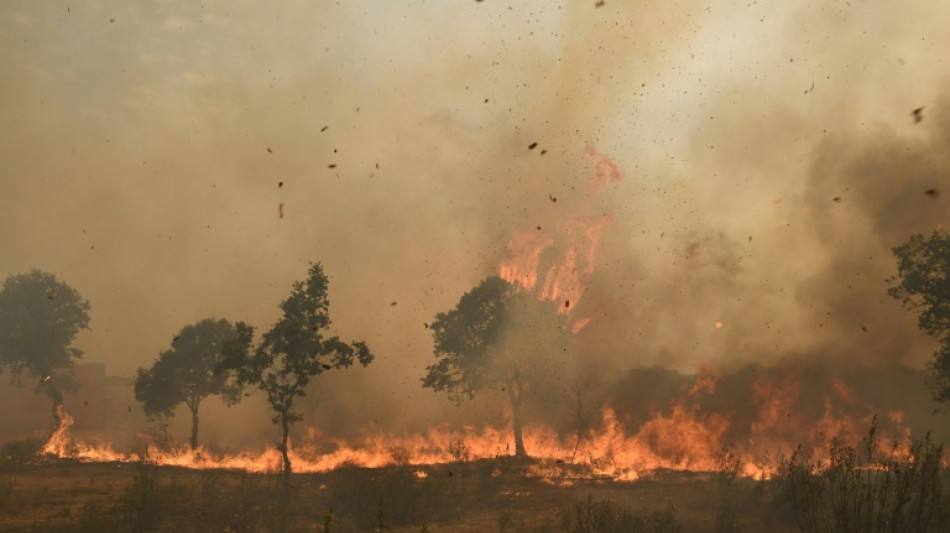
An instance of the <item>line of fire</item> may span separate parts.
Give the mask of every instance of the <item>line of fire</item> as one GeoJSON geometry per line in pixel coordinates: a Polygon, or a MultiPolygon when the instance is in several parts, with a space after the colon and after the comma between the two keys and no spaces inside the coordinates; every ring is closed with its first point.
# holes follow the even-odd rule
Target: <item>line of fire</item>
{"type": "MultiPolygon", "coordinates": [[[[308,280],[294,284],[292,295],[281,304],[284,318],[253,347],[255,332],[247,325],[208,320],[183,329],[151,369],[141,369],[135,380],[106,377],[104,364],[82,364],[66,369],[52,365],[35,389],[52,397],[55,428],[37,458],[114,463],[141,463],[203,470],[227,469],[256,473],[323,473],[346,467],[369,468],[408,467],[424,478],[432,466],[510,457],[525,459],[525,475],[562,487],[584,480],[631,482],[657,471],[716,472],[727,456],[741,478],[766,479],[777,474],[782,459],[806,447],[818,463],[830,460],[827,442],[857,447],[871,430],[878,450],[886,459],[905,458],[912,452],[912,426],[934,422],[922,412],[930,408],[923,372],[906,368],[832,373],[816,364],[750,365],[724,374],[710,365],[693,376],[660,368],[634,368],[619,379],[598,374],[595,356],[577,348],[579,337],[611,335],[597,323],[610,312],[609,299],[591,290],[598,274],[598,251],[613,219],[598,200],[624,179],[613,160],[589,147],[588,203],[577,205],[556,225],[514,228],[493,276],[482,280],[451,309],[422,325],[433,338],[437,361],[424,370],[421,384],[462,404],[493,396],[503,407],[501,420],[483,425],[437,423],[423,432],[401,433],[369,429],[351,440],[328,435],[300,416],[307,383],[325,372],[372,361],[368,346],[322,335],[328,323],[327,279],[319,264],[313,265],[308,280]],[[284,438],[276,445],[263,444],[255,451],[227,451],[220,441],[210,447],[198,439],[199,403],[206,397],[220,397],[214,417],[229,417],[224,408],[253,393],[266,395],[284,438]],[[193,425],[188,445],[178,444],[167,428],[178,408],[188,407],[193,425]],[[106,426],[123,444],[79,436],[101,434],[106,426]],[[49,392],[68,380],[66,388],[49,392]]],[[[27,389],[6,387],[4,404],[20,407],[3,411],[2,427],[21,431],[48,417],[49,408],[27,389]]],[[[34,379],[27,361],[13,368],[13,381],[34,379]]],[[[710,316],[708,327],[729,336],[730,325],[710,316]]],[[[65,298],[50,288],[40,303],[65,298]]]]}

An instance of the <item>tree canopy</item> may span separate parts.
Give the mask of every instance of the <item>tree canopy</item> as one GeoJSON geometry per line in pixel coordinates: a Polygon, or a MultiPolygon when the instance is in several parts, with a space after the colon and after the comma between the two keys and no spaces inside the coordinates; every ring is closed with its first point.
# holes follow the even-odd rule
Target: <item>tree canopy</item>
{"type": "Polygon", "coordinates": [[[222,366],[236,370],[240,383],[253,385],[265,393],[268,403],[275,414],[272,421],[282,427],[282,439],[278,447],[283,457],[283,469],[288,480],[291,472],[288,445],[290,426],[302,418],[292,405],[296,397],[305,395],[305,390],[311,379],[331,370],[350,367],[355,361],[366,367],[374,358],[364,341],[347,343],[334,336],[326,336],[331,323],[329,312],[328,281],[321,264],[311,264],[307,279],[293,284],[290,296],[280,304],[283,315],[272,328],[264,334],[259,345],[254,350],[249,349],[254,329],[246,325],[240,325],[238,339],[230,345],[228,355],[222,366]]]}
{"type": "Polygon", "coordinates": [[[83,352],[72,345],[80,330],[88,329],[90,304],[75,289],[57,279],[53,274],[34,269],[26,273],[8,277],[0,290],[0,366],[10,370],[15,383],[22,385],[21,377],[24,372],[41,380],[36,390],[49,396],[53,402],[53,421],[58,423],[63,389],[71,383],[64,371],[71,370],[75,360],[81,358],[83,352]]]}
{"type": "Polygon", "coordinates": [[[898,274],[888,280],[888,294],[901,301],[904,306],[919,313],[918,324],[921,330],[938,340],[941,345],[934,355],[930,365],[933,375],[932,383],[935,400],[950,404],[950,235],[936,230],[929,238],[921,234],[914,235],[905,243],[892,249],[898,261],[898,274]]]}
{"type": "Polygon", "coordinates": [[[192,413],[192,432],[190,443],[192,448],[197,448],[199,412],[200,403],[208,396],[218,395],[229,405],[239,402],[241,390],[233,371],[225,370],[221,367],[226,349],[233,349],[234,343],[241,342],[240,324],[234,325],[223,319],[206,319],[184,327],[173,339],[170,349],[163,351],[149,369],[140,368],[135,379],[135,399],[142,403],[144,411],[150,415],[173,415],[175,408],[184,403],[192,413]]]}
{"type": "Polygon", "coordinates": [[[454,309],[437,314],[430,328],[433,334],[436,363],[428,366],[421,384],[436,391],[444,391],[456,402],[473,398],[476,392],[485,389],[497,389],[507,393],[512,413],[512,426],[516,455],[526,455],[522,434],[521,408],[526,390],[544,380],[547,376],[565,369],[565,361],[556,357],[553,351],[566,351],[569,335],[557,315],[555,306],[549,302],[541,302],[521,292],[500,277],[493,276],[486,279],[461,297],[454,309]]]}
{"type": "Polygon", "coordinates": [[[514,288],[501,277],[489,277],[463,296],[453,310],[437,314],[430,328],[433,333],[435,352],[439,362],[427,367],[427,373],[423,380],[423,386],[434,390],[447,392],[454,401],[458,402],[466,398],[472,399],[477,391],[496,382],[500,371],[507,370],[499,368],[493,356],[509,320],[508,302],[514,288]]]}

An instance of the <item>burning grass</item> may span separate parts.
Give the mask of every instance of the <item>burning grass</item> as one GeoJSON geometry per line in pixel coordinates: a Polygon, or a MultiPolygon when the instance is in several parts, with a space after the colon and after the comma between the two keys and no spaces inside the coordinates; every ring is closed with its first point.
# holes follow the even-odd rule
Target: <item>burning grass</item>
{"type": "Polygon", "coordinates": [[[779,477],[794,508],[797,522],[803,533],[858,531],[880,533],[891,531],[926,532],[946,531],[950,520],[950,499],[943,496],[943,486],[948,480],[943,445],[934,443],[928,434],[924,439],[912,443],[906,450],[880,449],[880,442],[876,435],[876,428],[873,424],[860,447],[842,445],[836,438],[829,444],[827,460],[815,460],[809,451],[800,449],[780,464],[779,477]]]}
{"type": "MultiPolygon", "coordinates": [[[[3,515],[0,530],[65,532],[80,531],[376,531],[415,532],[426,526],[429,531],[571,531],[612,531],[616,529],[591,529],[600,524],[612,524],[610,517],[616,512],[619,524],[665,514],[667,521],[678,521],[672,502],[676,497],[680,506],[698,502],[700,478],[670,473],[632,484],[588,479],[569,487],[555,487],[530,476],[530,461],[496,459],[419,468],[406,466],[371,469],[349,467],[322,474],[294,474],[292,488],[286,493],[280,477],[231,471],[193,470],[142,463],[81,463],[58,460],[31,465],[20,475],[15,511],[3,515]]],[[[645,529],[641,531],[673,531],[677,529],[645,529]]]]}
{"type": "Polygon", "coordinates": [[[643,472],[635,482],[595,474],[589,466],[509,456],[424,465],[402,464],[373,468],[345,465],[324,473],[294,474],[289,490],[278,476],[239,471],[161,466],[146,459],[135,463],[64,460],[47,455],[0,476],[0,531],[395,531],[467,531],[595,533],[693,531],[727,532],[758,531],[825,533],[852,531],[857,523],[863,531],[891,531],[935,533],[950,520],[950,499],[942,491],[950,476],[945,466],[943,447],[925,439],[912,443],[904,454],[884,449],[873,425],[859,447],[848,447],[833,439],[825,449],[801,449],[780,461],[773,476],[762,480],[743,475],[741,461],[732,448],[720,450],[714,472],[660,469],[643,472]]]}
{"type": "Polygon", "coordinates": [[[341,441],[311,430],[298,436],[291,449],[295,468],[289,488],[276,475],[282,462],[278,450],[225,454],[203,449],[143,447],[141,452],[119,451],[109,445],[75,441],[68,432],[72,417],[61,412],[62,424],[37,457],[39,442],[10,443],[2,449],[17,451],[0,471],[0,506],[5,513],[0,529],[16,531],[420,531],[598,532],[631,531],[804,531],[810,533],[850,531],[848,524],[862,523],[867,531],[887,531],[895,523],[905,531],[933,532],[950,520],[950,503],[941,489],[949,480],[942,447],[926,439],[912,442],[900,416],[873,417],[861,409],[867,406],[844,380],[830,380],[825,397],[808,394],[795,375],[762,373],[745,380],[756,407],[742,422],[716,394],[724,383],[731,395],[739,388],[713,372],[674,386],[679,392],[668,405],[636,424],[607,407],[583,432],[555,431],[543,425],[525,427],[525,443],[532,457],[513,457],[508,430],[490,428],[434,429],[418,435],[371,434],[358,441],[341,441]],[[872,429],[861,438],[860,426],[872,429]],[[798,448],[786,444],[799,437],[798,448]]]}
{"type": "MultiPolygon", "coordinates": [[[[560,431],[540,421],[524,428],[525,447],[534,459],[532,475],[553,484],[565,484],[582,477],[632,481],[656,469],[714,471],[720,467],[720,451],[728,447],[741,476],[764,478],[774,475],[780,456],[791,454],[799,444],[814,451],[816,459],[829,459],[824,444],[831,435],[841,442],[855,446],[874,417],[872,408],[844,378],[818,378],[813,373],[754,369],[727,376],[704,370],[692,381],[671,381],[666,405],[642,401],[635,410],[608,395],[596,418],[578,410],[576,428],[566,423],[560,431]],[[653,412],[650,417],[636,418],[644,411],[653,412]]],[[[420,466],[505,458],[514,452],[508,428],[436,426],[420,434],[399,434],[377,431],[351,441],[330,437],[312,428],[296,435],[289,450],[296,473],[325,473],[344,467],[420,466]]],[[[203,469],[233,469],[256,473],[276,473],[282,465],[279,451],[266,447],[234,453],[217,453],[211,449],[156,446],[154,441],[143,441],[138,451],[118,450],[106,442],[88,442],[74,439],[69,432],[73,417],[61,411],[61,425],[43,448],[47,454],[84,461],[150,462],[159,465],[203,469]]],[[[900,411],[892,411],[875,423],[880,449],[894,454],[907,453],[911,432],[900,411]]],[[[653,387],[664,379],[647,372],[631,374],[622,393],[653,387]]]]}

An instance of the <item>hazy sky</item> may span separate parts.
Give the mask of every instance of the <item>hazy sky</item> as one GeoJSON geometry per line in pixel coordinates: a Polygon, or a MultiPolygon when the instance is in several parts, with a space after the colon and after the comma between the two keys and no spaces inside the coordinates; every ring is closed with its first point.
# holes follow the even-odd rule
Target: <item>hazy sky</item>
{"type": "Polygon", "coordinates": [[[923,364],[932,348],[911,317],[886,295],[884,281],[894,270],[890,247],[948,222],[950,118],[946,104],[949,3],[938,1],[609,1],[599,9],[590,1],[367,0],[259,3],[245,1],[3,1],[0,14],[0,277],[37,267],[54,273],[90,300],[92,323],[79,342],[87,361],[107,363],[110,375],[129,376],[152,361],[183,325],[208,317],[244,320],[264,329],[273,323],[293,281],[304,278],[309,261],[321,261],[330,277],[333,328],[345,338],[367,340],[379,360],[355,380],[392,395],[415,391],[433,348],[425,323],[498,268],[514,233],[541,226],[555,238],[575,221],[609,219],[577,315],[592,318],[579,337],[579,355],[624,368],[661,363],[682,370],[802,357],[846,362],[923,364]],[[584,155],[590,147],[612,159],[625,177],[594,193],[588,185],[597,165],[584,155]],[[915,125],[910,111],[923,106],[923,121],[915,125]],[[928,188],[947,189],[939,199],[924,195],[928,188]]]}

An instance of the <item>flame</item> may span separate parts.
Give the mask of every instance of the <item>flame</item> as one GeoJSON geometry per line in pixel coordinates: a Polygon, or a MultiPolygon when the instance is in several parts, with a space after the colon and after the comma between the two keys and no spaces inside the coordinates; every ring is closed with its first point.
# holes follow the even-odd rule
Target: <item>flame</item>
{"type": "Polygon", "coordinates": [[[588,146],[584,157],[595,164],[595,174],[592,179],[592,186],[593,190],[598,191],[604,186],[607,181],[618,182],[622,180],[623,176],[616,164],[609,158],[600,153],[592,146],[588,146]]]}
{"type": "MultiPolygon", "coordinates": [[[[579,211],[586,214],[575,215],[555,224],[553,232],[549,227],[536,226],[533,230],[516,229],[506,247],[506,257],[499,262],[499,276],[524,291],[535,293],[539,300],[557,302],[560,315],[567,315],[581,299],[585,290],[585,279],[595,273],[597,251],[604,232],[610,226],[611,216],[605,213],[598,216],[593,215],[594,208],[593,203],[579,207],[579,211]]],[[[590,189],[592,193],[599,193],[608,181],[619,182],[623,177],[615,163],[589,146],[584,157],[594,163],[594,174],[591,178],[590,189]]],[[[573,327],[578,331],[582,330],[585,324],[573,327]]]]}
{"type": "Polygon", "coordinates": [[[66,412],[62,405],[58,405],[56,409],[57,415],[59,419],[59,425],[42,449],[44,453],[61,456],[67,454],[67,447],[69,443],[69,430],[75,420],[66,412]]]}
{"type": "Polygon", "coordinates": [[[540,257],[544,250],[553,244],[554,240],[549,236],[528,231],[517,231],[507,246],[509,259],[502,261],[500,268],[500,276],[510,283],[519,285],[525,290],[530,291],[537,285],[540,257]]]}
{"type": "Polygon", "coordinates": [[[578,320],[572,324],[571,329],[572,333],[576,335],[581,331],[588,325],[591,320],[591,317],[585,317],[578,320]]]}
{"type": "MultiPolygon", "coordinates": [[[[821,413],[810,413],[799,404],[806,396],[803,382],[790,373],[777,378],[763,374],[753,381],[751,403],[756,413],[743,429],[733,413],[711,410],[705,405],[723,379],[711,369],[704,368],[678,398],[637,427],[631,428],[612,406],[604,405],[594,429],[579,437],[541,425],[528,425],[524,431],[525,446],[536,460],[528,474],[555,484],[569,484],[577,477],[594,477],[629,482],[654,469],[714,471],[720,466],[723,450],[728,448],[738,457],[741,475],[758,478],[769,477],[778,466],[772,458],[787,454],[800,444],[814,449],[818,460],[831,437],[838,437],[844,444],[859,445],[871,422],[871,416],[853,388],[842,380],[832,380],[830,389],[820,403],[821,413]]],[[[438,425],[423,433],[402,435],[377,431],[351,442],[330,437],[311,427],[289,449],[294,472],[309,473],[326,472],[346,466],[372,468],[400,465],[410,467],[480,460],[511,455],[514,449],[508,428],[466,427],[458,429],[438,425]]],[[[49,455],[83,461],[132,462],[146,460],[155,464],[198,469],[234,469],[257,473],[279,472],[281,465],[280,453],[273,447],[233,454],[219,454],[207,449],[178,448],[163,450],[148,444],[143,454],[120,452],[107,443],[90,443],[73,440],[69,431],[74,419],[64,411],[60,411],[61,423],[42,450],[49,455]]],[[[879,429],[881,453],[897,454],[906,449],[911,430],[903,425],[902,411],[887,412],[879,429]]]]}

